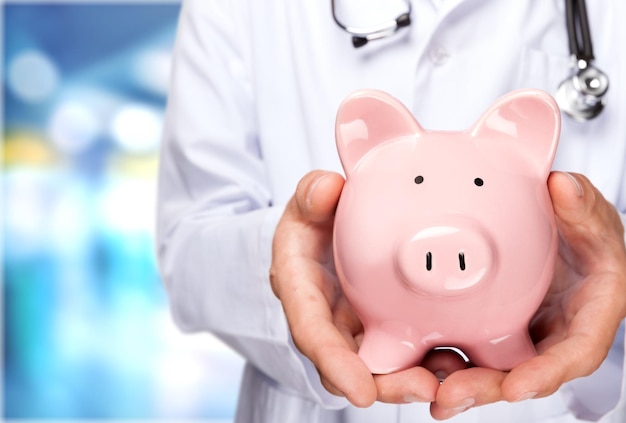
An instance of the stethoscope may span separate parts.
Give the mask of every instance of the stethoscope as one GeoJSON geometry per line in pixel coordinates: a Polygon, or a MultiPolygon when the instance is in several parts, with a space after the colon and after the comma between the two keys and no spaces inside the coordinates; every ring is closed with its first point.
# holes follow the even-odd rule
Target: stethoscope
{"type": "MultiPolygon", "coordinates": [[[[583,121],[589,120],[600,114],[605,105],[609,82],[607,75],[593,65],[594,56],[585,0],[565,0],[565,6],[569,48],[572,60],[571,74],[559,86],[555,97],[561,110],[576,120],[583,121]]],[[[337,25],[352,36],[352,43],[355,48],[364,47],[368,42],[389,36],[411,25],[411,0],[406,0],[407,10],[395,19],[370,27],[353,27],[345,25],[337,18],[335,0],[331,0],[332,16],[337,25]]]]}

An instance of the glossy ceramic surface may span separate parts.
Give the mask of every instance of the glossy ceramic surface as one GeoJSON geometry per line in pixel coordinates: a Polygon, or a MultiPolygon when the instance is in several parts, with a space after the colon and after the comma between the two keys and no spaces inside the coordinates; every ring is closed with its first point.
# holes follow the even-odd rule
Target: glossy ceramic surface
{"type": "Polygon", "coordinates": [[[553,274],[557,247],[557,237],[554,215],[546,183],[554,158],[560,131],[560,115],[554,99],[538,89],[515,91],[500,99],[469,129],[459,132],[424,130],[400,102],[381,91],[363,90],[350,95],[339,108],[336,125],[337,148],[346,174],[346,183],[337,209],[334,238],[335,262],[342,289],[363,323],[365,332],[359,354],[373,373],[387,373],[417,365],[428,351],[435,347],[458,347],[477,365],[507,370],[537,354],[528,334],[528,323],[544,298],[553,274]]]}

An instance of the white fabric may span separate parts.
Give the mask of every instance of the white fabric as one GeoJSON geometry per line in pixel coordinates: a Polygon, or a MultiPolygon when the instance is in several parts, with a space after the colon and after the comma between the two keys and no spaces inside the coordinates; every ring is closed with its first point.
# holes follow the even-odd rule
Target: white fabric
{"type": "MultiPolygon", "coordinates": [[[[325,391],[312,364],[297,352],[291,341],[280,303],[272,294],[268,279],[273,232],[284,207],[304,173],[315,168],[341,171],[334,143],[334,118],[339,103],[349,93],[362,87],[385,90],[407,104],[425,129],[462,129],[468,127],[496,98],[516,88],[535,87],[553,93],[568,73],[569,58],[562,0],[414,0],[411,28],[355,51],[348,36],[331,20],[330,1],[256,0],[185,0],[182,7],[164,135],[159,190],[158,247],[161,270],[175,320],[184,331],[212,331],[247,359],[237,422],[431,422],[427,404],[397,405],[378,404],[368,409],[356,409],[325,391]]],[[[623,213],[626,209],[626,3],[622,0],[588,1],[597,65],[609,75],[611,84],[606,111],[593,122],[577,123],[565,117],[555,168],[584,173],[623,213]]],[[[623,366],[624,339],[621,331],[611,355],[595,375],[569,384],[552,397],[515,404],[500,403],[467,411],[454,420],[460,422],[577,422],[577,418],[616,423],[626,422],[626,405],[623,366]]],[[[379,8],[367,8],[367,2],[352,1],[341,4],[340,12],[345,24],[375,21],[379,8]]]]}

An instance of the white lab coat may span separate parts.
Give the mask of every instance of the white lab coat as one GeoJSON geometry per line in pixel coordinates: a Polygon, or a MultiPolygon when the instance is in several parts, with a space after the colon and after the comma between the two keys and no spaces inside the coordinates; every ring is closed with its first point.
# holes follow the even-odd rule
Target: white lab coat
{"type": "MultiPolygon", "coordinates": [[[[349,36],[332,21],[329,0],[185,0],[182,6],[164,134],[159,187],[158,248],[161,269],[175,320],[183,331],[212,331],[247,359],[236,422],[431,422],[427,405],[377,405],[359,410],[325,391],[312,364],[293,347],[280,303],[272,294],[268,280],[273,232],[279,218],[299,179],[312,168],[341,171],[334,143],[334,119],[339,102],[354,89],[375,88],[389,92],[408,106],[425,129],[465,129],[498,97],[518,87],[536,87],[553,93],[568,73],[569,60],[563,0],[414,0],[411,28],[357,50],[352,47],[349,36]]],[[[579,124],[565,117],[555,168],[584,173],[622,212],[626,211],[626,3],[622,0],[588,1],[597,65],[609,75],[611,84],[606,111],[594,121],[579,124]]],[[[621,330],[610,356],[593,376],[570,383],[552,397],[515,404],[500,403],[471,410],[452,420],[459,422],[576,422],[578,418],[617,423],[626,423],[626,391],[623,374],[624,338],[621,330]]],[[[344,0],[337,10],[348,24],[368,23],[382,15],[379,1],[344,0]]],[[[391,11],[402,9],[402,0],[385,0],[391,11]]]]}

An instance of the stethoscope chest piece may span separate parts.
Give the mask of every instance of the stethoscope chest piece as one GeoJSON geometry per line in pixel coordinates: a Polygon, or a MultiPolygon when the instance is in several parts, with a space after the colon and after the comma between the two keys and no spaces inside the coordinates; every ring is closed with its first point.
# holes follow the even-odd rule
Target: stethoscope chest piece
{"type": "Polygon", "coordinates": [[[556,95],[556,99],[562,111],[578,121],[586,121],[592,119],[601,113],[606,102],[605,94],[608,90],[609,84],[608,78],[603,72],[584,61],[578,61],[577,65],[578,69],[568,78],[560,84],[556,95]]]}
{"type": "Polygon", "coordinates": [[[590,29],[587,14],[585,0],[566,0],[565,5],[569,50],[574,64],[572,74],[559,85],[555,98],[562,111],[576,120],[585,121],[592,119],[600,114],[604,108],[609,84],[607,75],[593,66],[594,56],[590,29]]]}

